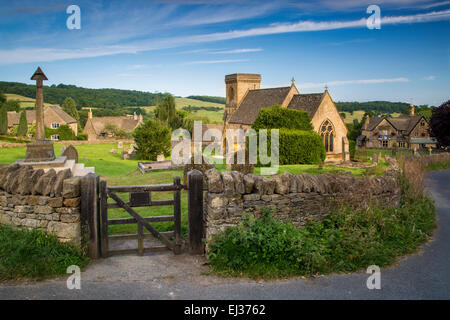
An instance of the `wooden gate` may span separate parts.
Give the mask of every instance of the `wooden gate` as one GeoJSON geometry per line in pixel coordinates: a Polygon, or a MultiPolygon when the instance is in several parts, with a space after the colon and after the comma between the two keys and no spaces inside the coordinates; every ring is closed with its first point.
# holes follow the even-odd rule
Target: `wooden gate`
{"type": "Polygon", "coordinates": [[[100,244],[102,257],[107,257],[112,255],[132,253],[137,253],[141,255],[145,253],[166,250],[171,250],[176,254],[180,254],[182,241],[181,236],[181,191],[183,187],[180,182],[180,177],[175,177],[172,184],[149,185],[133,186],[108,186],[105,180],[100,181],[100,197],[101,235],[100,244]],[[163,216],[143,217],[134,210],[135,207],[161,206],[173,206],[173,215],[169,216],[163,216]],[[113,235],[108,235],[108,226],[113,225],[121,225],[123,224],[137,224],[137,234],[113,235]],[[137,239],[138,248],[132,249],[110,250],[109,243],[110,239],[119,240],[129,240],[137,239]],[[108,219],[108,209],[120,208],[125,210],[132,217],[117,219],[108,219]],[[170,232],[160,232],[150,223],[161,222],[174,221],[174,230],[170,232]],[[151,192],[173,191],[173,200],[159,200],[155,201],[151,200],[151,192]],[[153,237],[160,240],[163,245],[158,247],[144,248],[144,239],[153,237]],[[125,202],[116,193],[129,193],[129,202],[125,202]],[[144,234],[144,228],[148,230],[151,234],[144,234]],[[116,203],[108,203],[108,199],[112,199],[116,203]],[[169,240],[172,236],[174,240],[169,240]]]}

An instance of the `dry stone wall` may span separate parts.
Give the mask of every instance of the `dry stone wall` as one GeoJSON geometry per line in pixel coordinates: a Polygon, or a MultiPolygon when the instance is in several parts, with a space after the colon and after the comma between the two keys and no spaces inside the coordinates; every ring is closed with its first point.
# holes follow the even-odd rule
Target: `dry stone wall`
{"type": "Polygon", "coordinates": [[[387,206],[398,206],[401,195],[397,171],[389,170],[383,177],[356,177],[350,174],[323,174],[317,175],[284,173],[270,177],[264,177],[251,174],[244,175],[236,171],[219,173],[215,168],[206,172],[207,191],[204,200],[205,235],[209,241],[214,235],[223,231],[229,226],[234,226],[241,220],[243,214],[252,213],[258,216],[266,209],[270,209],[276,218],[289,222],[298,227],[305,225],[308,220],[320,220],[327,216],[331,208],[339,204],[345,203],[355,208],[366,208],[370,202],[380,202],[387,206]]]}
{"type": "Polygon", "coordinates": [[[80,202],[80,177],[73,177],[70,169],[64,170],[57,173],[52,169],[45,173],[43,169],[35,170],[30,166],[11,165],[7,167],[0,168],[0,224],[22,226],[31,229],[38,229],[57,236],[61,242],[71,242],[77,245],[81,245],[80,202]]]}

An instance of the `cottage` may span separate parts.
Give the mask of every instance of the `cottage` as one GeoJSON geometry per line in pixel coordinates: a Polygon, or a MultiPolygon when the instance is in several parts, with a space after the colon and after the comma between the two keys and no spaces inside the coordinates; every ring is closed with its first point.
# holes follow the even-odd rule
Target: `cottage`
{"type": "Polygon", "coordinates": [[[93,117],[92,110],[91,108],[88,113],[88,119],[82,132],[88,135],[88,140],[91,141],[91,140],[104,139],[109,137],[113,137],[113,133],[109,132],[108,126],[113,126],[128,133],[133,132],[136,127],[143,123],[143,119],[142,115],[137,116],[135,112],[134,115],[118,116],[97,117],[93,117]]]}
{"type": "Polygon", "coordinates": [[[414,110],[414,105],[411,105],[410,111],[410,115],[402,115],[396,118],[380,117],[367,117],[362,130],[362,134],[357,138],[357,148],[398,148],[415,149],[413,150],[435,147],[437,141],[430,136],[430,129],[428,121],[422,115],[415,115],[414,110]]]}
{"type": "Polygon", "coordinates": [[[224,130],[231,128],[241,128],[245,130],[249,129],[257,117],[261,109],[271,107],[276,104],[286,108],[306,111],[309,114],[314,130],[322,136],[326,151],[326,162],[341,162],[350,160],[347,133],[347,128],[338,111],[326,87],[324,92],[320,93],[304,94],[300,94],[294,83],[293,78],[291,86],[276,88],[260,89],[261,77],[259,74],[248,74],[238,73],[225,76],[226,90],[226,107],[224,117],[224,130]]]}
{"type": "MultiPolygon", "coordinates": [[[[72,130],[77,137],[78,133],[78,122],[72,117],[68,114],[58,105],[54,105],[44,108],[44,126],[52,129],[56,129],[63,125],[68,125],[72,130]]],[[[19,125],[20,113],[13,111],[7,113],[8,121],[8,127],[9,131],[12,127],[19,125]]],[[[26,117],[28,125],[32,125],[36,123],[36,110],[26,110],[26,117]]],[[[57,140],[58,140],[58,137],[51,137],[57,140]]]]}

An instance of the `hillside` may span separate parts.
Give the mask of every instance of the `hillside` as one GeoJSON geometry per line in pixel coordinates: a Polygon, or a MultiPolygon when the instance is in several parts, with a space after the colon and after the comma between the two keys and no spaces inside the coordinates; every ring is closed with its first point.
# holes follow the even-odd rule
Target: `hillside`
{"type": "MultiPolygon", "coordinates": [[[[155,105],[162,96],[162,93],[153,93],[130,90],[110,89],[89,89],[70,85],[58,84],[60,85],[44,86],[45,98],[45,102],[52,104],[62,104],[66,97],[72,97],[76,102],[78,106],[87,106],[98,107],[111,106],[115,107],[122,106],[144,106],[155,105]]],[[[0,81],[0,91],[6,94],[14,94],[29,98],[35,98],[35,86],[14,82],[6,82],[0,81]]]]}
{"type": "MultiPolygon", "coordinates": [[[[26,97],[16,94],[5,94],[7,100],[18,100],[21,108],[25,109],[26,108],[34,108],[35,106],[35,99],[26,97]]],[[[48,106],[52,104],[46,103],[43,104],[46,106],[48,106]]]]}

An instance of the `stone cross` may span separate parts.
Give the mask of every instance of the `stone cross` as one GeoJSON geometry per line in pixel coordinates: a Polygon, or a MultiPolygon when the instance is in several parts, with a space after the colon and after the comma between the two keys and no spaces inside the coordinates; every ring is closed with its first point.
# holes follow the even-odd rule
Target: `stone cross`
{"type": "Polygon", "coordinates": [[[45,141],[44,119],[43,86],[43,81],[48,79],[43,72],[39,66],[38,68],[31,78],[31,80],[36,80],[36,141],[45,141]]]}

